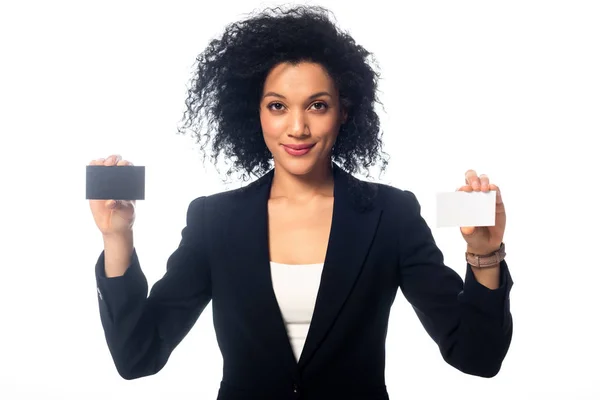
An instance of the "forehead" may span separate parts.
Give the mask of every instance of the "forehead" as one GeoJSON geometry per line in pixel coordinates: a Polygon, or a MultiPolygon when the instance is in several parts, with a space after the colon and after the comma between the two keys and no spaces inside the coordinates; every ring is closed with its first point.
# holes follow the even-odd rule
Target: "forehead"
{"type": "Polygon", "coordinates": [[[295,94],[300,96],[304,94],[309,96],[317,91],[335,91],[335,86],[333,81],[325,69],[320,64],[305,62],[297,64],[285,63],[279,64],[272,69],[265,80],[264,91],[274,91],[286,96],[295,94]]]}

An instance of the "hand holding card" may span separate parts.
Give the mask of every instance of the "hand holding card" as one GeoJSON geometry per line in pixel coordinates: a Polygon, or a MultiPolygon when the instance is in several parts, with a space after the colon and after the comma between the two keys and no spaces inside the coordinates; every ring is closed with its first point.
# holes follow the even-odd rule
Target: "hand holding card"
{"type": "Polygon", "coordinates": [[[447,193],[438,195],[438,226],[459,226],[462,234],[467,243],[467,251],[474,254],[486,255],[498,250],[503,240],[506,223],[506,214],[499,187],[494,184],[490,184],[489,179],[485,174],[478,176],[474,170],[468,170],[465,175],[466,184],[457,189],[457,193],[447,193]]]}
{"type": "Polygon", "coordinates": [[[86,168],[86,199],[90,199],[90,207],[96,224],[104,236],[117,236],[131,232],[135,219],[135,206],[136,200],[144,199],[144,167],[134,167],[131,162],[124,160],[118,155],[112,155],[105,159],[103,158],[91,161],[86,168]]]}

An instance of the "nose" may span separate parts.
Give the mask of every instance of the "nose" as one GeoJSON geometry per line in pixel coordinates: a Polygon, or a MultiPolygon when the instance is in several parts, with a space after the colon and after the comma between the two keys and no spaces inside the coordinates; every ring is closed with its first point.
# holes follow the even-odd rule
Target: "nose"
{"type": "Polygon", "coordinates": [[[289,114],[291,119],[290,121],[289,132],[288,136],[299,137],[310,136],[310,132],[303,112],[299,111],[297,112],[289,114]]]}

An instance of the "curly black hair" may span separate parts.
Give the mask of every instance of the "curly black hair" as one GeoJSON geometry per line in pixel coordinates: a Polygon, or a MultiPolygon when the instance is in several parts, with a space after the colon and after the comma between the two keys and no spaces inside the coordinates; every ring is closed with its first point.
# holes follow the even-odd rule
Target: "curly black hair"
{"type": "Polygon", "coordinates": [[[348,118],[341,128],[332,152],[332,160],[350,173],[369,168],[379,163],[382,172],[388,163],[383,154],[379,118],[375,110],[379,73],[374,70],[376,65],[371,54],[361,46],[348,34],[337,28],[335,18],[329,19],[331,12],[325,8],[316,6],[297,6],[286,10],[280,7],[266,9],[241,21],[228,25],[220,38],[212,40],[204,51],[197,57],[195,70],[185,103],[186,107],[178,134],[190,130],[206,156],[206,146],[212,143],[211,159],[216,165],[220,157],[232,164],[226,174],[228,178],[233,172],[240,172],[243,180],[264,174],[271,168],[272,156],[263,139],[259,113],[259,105],[265,80],[269,72],[279,63],[286,62],[294,64],[304,61],[319,63],[326,69],[338,88],[341,103],[348,112],[348,118]]]}

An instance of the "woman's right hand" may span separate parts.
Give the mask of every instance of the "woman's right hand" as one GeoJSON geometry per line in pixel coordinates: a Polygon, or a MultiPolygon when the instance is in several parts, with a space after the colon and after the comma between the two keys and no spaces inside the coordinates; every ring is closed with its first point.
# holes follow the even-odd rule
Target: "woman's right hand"
{"type": "MultiPolygon", "coordinates": [[[[135,219],[135,200],[89,200],[90,206],[93,216],[95,222],[104,237],[122,236],[131,233],[135,219]]],[[[105,159],[102,158],[91,161],[89,165],[112,166],[116,165],[119,166],[134,165],[130,162],[122,159],[120,155],[111,155],[105,159]]]]}

